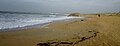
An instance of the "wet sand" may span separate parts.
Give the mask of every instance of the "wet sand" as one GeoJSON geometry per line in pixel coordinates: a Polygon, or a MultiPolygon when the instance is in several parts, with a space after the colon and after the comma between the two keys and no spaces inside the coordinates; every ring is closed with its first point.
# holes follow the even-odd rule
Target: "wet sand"
{"type": "Polygon", "coordinates": [[[29,29],[25,29],[17,31],[5,32],[0,32],[0,46],[37,46],[37,44],[44,42],[44,43],[49,42],[56,42],[60,45],[59,46],[67,45],[65,46],[69,45],[72,46],[70,45],[79,46],[120,46],[120,36],[119,38],[120,32],[120,17],[118,16],[109,16],[101,15],[101,17],[99,17],[96,15],[84,15],[88,17],[89,18],[84,19],[75,19],[68,21],[61,21],[49,23],[50,24],[42,27],[38,27],[29,29]],[[71,42],[71,44],[65,43],[67,44],[62,44],[62,43],[63,42],[71,42]],[[58,42],[61,42],[61,45],[60,43],[58,42]]]}

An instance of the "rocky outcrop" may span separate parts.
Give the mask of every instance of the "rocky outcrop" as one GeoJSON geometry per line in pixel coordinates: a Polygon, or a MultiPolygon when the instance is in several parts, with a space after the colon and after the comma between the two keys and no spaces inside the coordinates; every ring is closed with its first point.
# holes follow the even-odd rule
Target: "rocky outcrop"
{"type": "Polygon", "coordinates": [[[79,13],[71,13],[71,14],[67,16],[81,16],[81,14],[79,13]]]}

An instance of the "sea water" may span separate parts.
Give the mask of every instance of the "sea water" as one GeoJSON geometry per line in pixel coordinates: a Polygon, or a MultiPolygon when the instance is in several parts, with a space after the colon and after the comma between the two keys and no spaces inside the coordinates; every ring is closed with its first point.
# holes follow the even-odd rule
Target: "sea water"
{"type": "Polygon", "coordinates": [[[33,14],[9,14],[5,13],[7,14],[3,13],[5,14],[0,13],[0,32],[2,28],[3,29],[9,29],[13,28],[22,27],[34,25],[48,23],[53,21],[62,20],[75,18],[82,18],[80,17],[68,17],[65,15],[47,15],[33,14]]]}

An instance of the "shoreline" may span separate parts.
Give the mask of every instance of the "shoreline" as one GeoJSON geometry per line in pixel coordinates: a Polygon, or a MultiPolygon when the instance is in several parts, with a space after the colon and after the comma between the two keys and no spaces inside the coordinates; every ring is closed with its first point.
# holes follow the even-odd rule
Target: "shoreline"
{"type": "Polygon", "coordinates": [[[41,27],[45,25],[48,25],[49,23],[62,21],[68,21],[76,19],[85,19],[87,17],[82,17],[80,18],[74,18],[61,20],[54,20],[54,21],[41,24],[30,25],[28,26],[20,27],[12,28],[0,29],[0,32],[6,32],[15,31],[28,29],[34,28],[41,27]]]}
{"type": "MultiPolygon", "coordinates": [[[[24,26],[25,27],[7,28],[7,29],[0,29],[0,32],[10,32],[10,31],[18,31],[19,30],[31,29],[32,28],[40,27],[45,25],[49,23],[37,24],[35,25],[24,26]]],[[[49,22],[50,23],[50,22],[49,22]]]]}

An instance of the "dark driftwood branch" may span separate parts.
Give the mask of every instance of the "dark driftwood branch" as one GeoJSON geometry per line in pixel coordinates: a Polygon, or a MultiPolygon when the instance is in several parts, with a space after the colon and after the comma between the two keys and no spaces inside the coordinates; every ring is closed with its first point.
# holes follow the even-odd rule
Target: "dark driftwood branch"
{"type": "Polygon", "coordinates": [[[53,44],[55,44],[55,46],[58,46],[60,44],[73,44],[73,42],[62,41],[60,42],[46,42],[42,43],[42,42],[36,45],[41,46],[49,46],[53,44]]]}
{"type": "Polygon", "coordinates": [[[47,42],[42,42],[37,44],[37,46],[49,46],[54,45],[52,46],[57,46],[61,44],[69,44],[74,46],[74,45],[79,43],[80,42],[85,41],[83,40],[89,39],[93,37],[96,37],[98,35],[96,34],[100,32],[91,31],[87,31],[90,32],[95,32],[93,34],[95,35],[88,37],[77,38],[80,39],[74,42],[64,41],[59,41],[51,42],[53,41],[49,42],[51,41],[47,42]]]}

